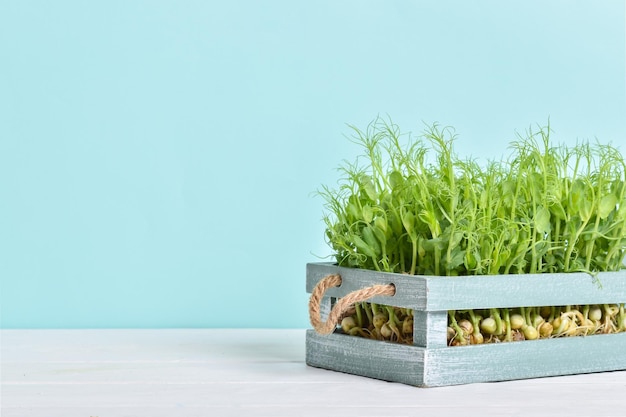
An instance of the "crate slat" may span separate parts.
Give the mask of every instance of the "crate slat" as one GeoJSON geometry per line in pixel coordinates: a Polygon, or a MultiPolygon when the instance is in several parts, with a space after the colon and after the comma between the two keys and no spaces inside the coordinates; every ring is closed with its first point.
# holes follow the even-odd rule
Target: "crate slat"
{"type": "Polygon", "coordinates": [[[433,349],[428,349],[426,353],[428,367],[425,371],[424,384],[430,386],[454,385],[478,382],[489,382],[552,376],[620,370],[626,369],[626,355],[624,351],[626,344],[626,333],[568,337],[537,340],[433,349]]]}
{"type": "Polygon", "coordinates": [[[449,347],[433,349],[371,340],[339,334],[322,336],[309,329],[306,336],[306,363],[311,366],[389,381],[398,382],[421,387],[431,387],[483,382],[489,382],[618,370],[626,369],[626,356],[623,352],[626,345],[626,333],[549,339],[458,347],[449,347]]]}
{"type": "Polygon", "coordinates": [[[348,268],[339,267],[331,263],[308,263],[306,270],[306,289],[309,294],[318,282],[327,275],[338,274],[342,276],[342,283],[340,287],[332,288],[326,292],[326,296],[340,298],[353,291],[377,284],[385,284],[394,283],[397,293],[393,296],[382,296],[374,297],[371,302],[392,305],[399,307],[418,309],[424,309],[426,305],[426,280],[421,277],[398,274],[394,274],[348,268]]]}
{"type": "Polygon", "coordinates": [[[586,273],[524,274],[452,277],[436,276],[414,276],[341,267],[331,263],[307,263],[307,291],[311,292],[315,285],[327,274],[339,274],[342,278],[342,285],[327,292],[328,296],[341,297],[355,290],[376,284],[395,284],[397,293],[391,297],[375,297],[372,302],[425,311],[436,311],[515,307],[576,305],[585,304],[604,304],[626,302],[626,270],[615,272],[601,272],[595,278],[586,273]]]}

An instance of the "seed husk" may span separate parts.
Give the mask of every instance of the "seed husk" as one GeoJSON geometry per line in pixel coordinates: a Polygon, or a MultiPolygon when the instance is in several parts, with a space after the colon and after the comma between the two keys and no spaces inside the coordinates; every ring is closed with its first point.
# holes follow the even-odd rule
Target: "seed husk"
{"type": "Polygon", "coordinates": [[[350,333],[351,329],[355,328],[356,326],[356,322],[352,316],[347,316],[349,317],[345,317],[342,319],[341,326],[342,330],[346,333],[350,333]]]}
{"type": "Polygon", "coordinates": [[[522,331],[524,335],[525,340],[535,340],[538,338],[539,334],[537,330],[533,326],[525,325],[522,327],[522,331]]]}
{"type": "Polygon", "coordinates": [[[383,337],[387,339],[391,337],[393,333],[388,323],[384,323],[381,327],[380,329],[380,333],[383,337]]]}
{"type": "Polygon", "coordinates": [[[375,328],[380,330],[383,326],[388,320],[388,317],[383,313],[378,313],[374,315],[373,320],[373,324],[375,328]]]}
{"type": "Polygon", "coordinates": [[[487,317],[481,321],[480,327],[483,332],[488,335],[493,335],[496,331],[496,322],[493,317],[487,317]]]}
{"type": "Polygon", "coordinates": [[[517,330],[522,329],[522,328],[525,323],[525,321],[522,315],[517,313],[515,314],[511,314],[510,317],[511,327],[513,330],[517,330]]]}
{"type": "Polygon", "coordinates": [[[468,336],[474,332],[474,328],[472,324],[469,320],[465,319],[458,321],[459,326],[462,330],[465,336],[468,336]]]}
{"type": "Polygon", "coordinates": [[[548,322],[543,322],[538,329],[539,330],[539,334],[541,338],[549,338],[552,334],[553,330],[554,330],[552,325],[548,322]]]}

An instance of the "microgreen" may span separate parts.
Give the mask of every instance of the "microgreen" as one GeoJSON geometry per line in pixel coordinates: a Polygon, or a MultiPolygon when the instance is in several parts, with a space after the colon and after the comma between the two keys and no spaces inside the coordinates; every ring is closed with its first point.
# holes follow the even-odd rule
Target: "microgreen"
{"type": "MultiPolygon", "coordinates": [[[[338,168],[342,176],[336,189],[323,186],[319,193],[325,201],[326,238],[339,265],[381,271],[412,274],[448,276],[523,273],[586,272],[592,274],[623,269],[626,251],[626,162],[617,148],[599,143],[580,143],[572,147],[552,144],[550,125],[530,129],[510,143],[508,158],[482,165],[473,160],[459,158],[453,150],[457,135],[452,127],[428,126],[420,136],[403,135],[398,126],[389,121],[378,118],[362,130],[352,126],[351,140],[363,150],[355,163],[346,162],[338,168]]],[[[480,314],[487,320],[485,339],[495,335],[511,341],[510,310],[491,309],[480,314]]],[[[534,309],[522,310],[525,338],[535,338],[552,332],[534,322],[539,315],[534,309]]],[[[456,342],[461,344],[458,321],[463,319],[475,325],[472,340],[479,340],[477,312],[449,312],[456,342]]],[[[556,324],[553,310],[549,324],[564,334],[581,332],[567,330],[566,321],[588,328],[589,323],[566,310],[567,314],[556,324]]],[[[622,305],[619,312],[606,311],[603,317],[611,317],[601,328],[625,329],[626,325],[622,305]]],[[[399,335],[400,321],[388,308],[386,333],[399,335]]],[[[365,302],[358,310],[355,322],[366,322],[371,313],[365,302]]]]}
{"type": "Polygon", "coordinates": [[[320,193],[326,201],[326,235],[340,265],[408,274],[460,275],[586,271],[592,273],[617,270],[622,267],[626,250],[626,163],[618,150],[609,145],[582,143],[570,148],[550,143],[550,126],[528,131],[510,144],[511,155],[504,161],[491,161],[483,167],[473,160],[462,160],[454,152],[455,132],[451,127],[429,126],[418,138],[401,134],[397,125],[378,118],[363,131],[354,126],[351,140],[363,148],[363,155],[354,163],[344,163],[340,170],[344,175],[337,190],[323,187],[320,193]]]}

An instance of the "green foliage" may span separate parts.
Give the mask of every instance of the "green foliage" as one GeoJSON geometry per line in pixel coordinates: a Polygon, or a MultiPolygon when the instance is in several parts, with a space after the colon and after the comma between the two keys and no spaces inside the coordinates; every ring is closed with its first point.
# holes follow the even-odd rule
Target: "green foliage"
{"type": "Polygon", "coordinates": [[[608,145],[583,143],[571,148],[550,144],[550,126],[528,131],[511,144],[512,153],[507,160],[488,163],[484,168],[472,160],[461,160],[454,152],[453,146],[456,136],[452,127],[429,126],[417,139],[404,134],[392,123],[378,118],[363,131],[352,126],[352,140],[364,150],[355,163],[346,163],[339,169],[343,176],[335,190],[324,186],[319,193],[325,199],[327,212],[324,218],[328,243],[333,248],[338,263],[343,266],[401,273],[433,275],[463,275],[586,271],[592,273],[622,269],[626,250],[626,164],[618,150],[608,145]]]}

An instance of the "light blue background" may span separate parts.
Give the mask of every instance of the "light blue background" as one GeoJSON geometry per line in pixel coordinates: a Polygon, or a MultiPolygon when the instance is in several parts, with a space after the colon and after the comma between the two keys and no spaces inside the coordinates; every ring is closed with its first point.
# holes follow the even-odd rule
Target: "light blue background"
{"type": "Polygon", "coordinates": [[[304,264],[329,253],[323,238],[322,201],[311,194],[322,184],[335,184],[339,161],[354,158],[358,150],[344,138],[348,123],[363,127],[377,115],[390,115],[405,131],[420,132],[425,121],[452,124],[459,134],[458,153],[483,157],[501,157],[515,132],[550,119],[558,142],[597,137],[626,149],[625,23],[624,1],[316,1],[312,2],[268,1],[37,1],[15,0],[0,3],[0,235],[1,323],[4,328],[42,327],[307,327],[304,264]]]}

